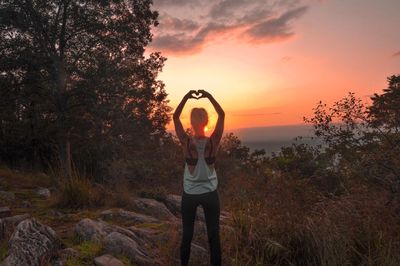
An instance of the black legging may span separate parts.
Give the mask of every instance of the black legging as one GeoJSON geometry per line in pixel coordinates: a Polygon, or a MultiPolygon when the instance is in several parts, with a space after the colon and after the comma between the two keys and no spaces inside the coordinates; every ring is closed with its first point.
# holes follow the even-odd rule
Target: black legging
{"type": "Polygon", "coordinates": [[[215,190],[211,192],[200,194],[188,194],[183,191],[182,198],[181,208],[183,228],[182,238],[180,250],[181,264],[183,266],[187,266],[189,262],[191,243],[193,235],[196,211],[198,204],[203,206],[206,222],[208,239],[211,256],[211,266],[217,266],[221,265],[221,251],[219,233],[219,227],[220,209],[218,191],[215,190]]]}

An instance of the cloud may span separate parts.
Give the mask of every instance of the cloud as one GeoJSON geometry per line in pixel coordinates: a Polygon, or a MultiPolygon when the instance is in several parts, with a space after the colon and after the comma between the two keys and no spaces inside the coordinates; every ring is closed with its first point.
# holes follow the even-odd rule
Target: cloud
{"type": "Polygon", "coordinates": [[[290,56],[285,56],[280,59],[284,62],[288,62],[292,60],[293,58],[290,56]]]}
{"type": "Polygon", "coordinates": [[[210,13],[209,12],[210,17],[215,19],[217,18],[229,16],[233,11],[246,5],[247,4],[245,3],[250,1],[240,0],[225,0],[216,4],[211,8],[210,13]]]}
{"type": "Polygon", "coordinates": [[[187,36],[184,34],[167,34],[158,37],[153,41],[151,47],[161,50],[165,52],[177,54],[192,54],[197,52],[201,50],[203,40],[201,40],[187,36]]]}
{"type": "Polygon", "coordinates": [[[257,24],[246,30],[244,34],[254,41],[259,42],[265,42],[278,41],[286,39],[295,34],[291,31],[291,27],[289,24],[291,21],[302,16],[306,12],[307,8],[306,5],[298,8],[288,11],[276,18],[268,19],[262,22],[257,24]]]}
{"type": "Polygon", "coordinates": [[[195,4],[199,2],[198,0],[154,0],[154,5],[157,6],[163,7],[164,6],[178,6],[187,5],[191,5],[195,4]]]}
{"type": "Polygon", "coordinates": [[[152,47],[162,50],[165,52],[172,53],[179,55],[183,55],[196,53],[200,51],[205,43],[206,43],[207,39],[216,34],[223,34],[235,27],[211,22],[207,25],[202,28],[196,34],[192,36],[184,33],[174,34],[168,34],[162,35],[156,38],[152,43],[152,47]]]}
{"type": "Polygon", "coordinates": [[[237,21],[239,23],[243,23],[248,24],[257,23],[257,22],[270,16],[271,15],[271,11],[267,9],[257,9],[257,8],[253,10],[238,18],[237,21]]]}
{"type": "Polygon", "coordinates": [[[397,52],[392,55],[393,57],[400,56],[400,51],[397,52]]]}
{"type": "Polygon", "coordinates": [[[184,31],[193,31],[199,29],[200,27],[199,23],[195,21],[187,19],[181,19],[168,15],[166,13],[159,17],[162,22],[160,25],[161,30],[165,30],[184,31]]]}
{"type": "Polygon", "coordinates": [[[168,54],[183,55],[195,54],[199,52],[208,44],[218,40],[223,36],[252,44],[257,43],[267,43],[286,40],[293,36],[295,33],[292,26],[293,22],[303,16],[307,10],[307,6],[301,3],[311,0],[215,0],[155,0],[154,3],[160,14],[159,20],[160,24],[153,31],[154,34],[153,41],[150,45],[150,49],[161,51],[168,54]]]}

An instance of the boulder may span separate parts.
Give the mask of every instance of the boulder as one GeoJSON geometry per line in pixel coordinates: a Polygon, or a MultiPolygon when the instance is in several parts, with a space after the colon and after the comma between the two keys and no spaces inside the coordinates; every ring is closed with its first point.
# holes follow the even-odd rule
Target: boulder
{"type": "Polygon", "coordinates": [[[50,190],[46,188],[40,187],[36,189],[36,193],[37,195],[46,199],[50,198],[51,194],[50,190]]]}
{"type": "Polygon", "coordinates": [[[13,192],[7,191],[0,191],[0,199],[4,200],[5,201],[10,202],[15,201],[15,194],[13,192]]]}
{"type": "Polygon", "coordinates": [[[7,231],[10,231],[22,221],[30,217],[29,214],[20,214],[22,215],[17,215],[0,219],[0,240],[4,239],[5,236],[7,231]]]}
{"type": "Polygon", "coordinates": [[[173,220],[177,218],[168,210],[168,209],[164,204],[154,199],[144,198],[138,198],[134,200],[135,209],[146,214],[157,218],[163,220],[173,220]]]}
{"type": "Polygon", "coordinates": [[[135,226],[131,226],[127,228],[132,231],[139,237],[146,240],[152,244],[157,246],[157,243],[167,243],[168,241],[168,235],[160,230],[153,228],[139,228],[135,226]]]}
{"type": "Polygon", "coordinates": [[[196,220],[201,220],[199,221],[205,222],[205,216],[203,207],[200,204],[197,208],[196,216],[196,220]]]}
{"type": "Polygon", "coordinates": [[[209,252],[203,247],[192,242],[191,247],[191,251],[190,260],[193,264],[194,265],[209,265],[209,252]]]}
{"type": "Polygon", "coordinates": [[[53,209],[49,211],[49,214],[55,217],[60,217],[58,218],[63,217],[67,216],[62,212],[57,210],[56,210],[53,209]]]}
{"type": "Polygon", "coordinates": [[[5,206],[4,207],[0,207],[0,218],[2,218],[7,217],[11,215],[11,211],[9,207],[5,206]]]}
{"type": "Polygon", "coordinates": [[[25,200],[21,202],[20,207],[23,208],[31,208],[32,206],[32,204],[27,200],[25,200]]]}
{"type": "Polygon", "coordinates": [[[98,222],[88,218],[86,218],[82,220],[77,224],[76,223],[74,230],[76,235],[83,241],[96,241],[101,242],[103,238],[107,235],[105,228],[106,227],[104,223],[98,222]]]}
{"type": "Polygon", "coordinates": [[[59,257],[63,259],[64,260],[66,260],[70,258],[78,258],[80,256],[80,252],[72,248],[66,248],[59,251],[59,257]]]}
{"type": "Polygon", "coordinates": [[[18,215],[7,217],[0,219],[1,222],[1,220],[8,224],[13,225],[17,225],[22,221],[29,218],[31,216],[27,213],[18,215]]]}
{"type": "Polygon", "coordinates": [[[94,260],[94,265],[99,266],[124,266],[124,262],[123,264],[122,262],[111,255],[109,254],[104,254],[104,255],[97,257],[94,260]]]}
{"type": "MultiPolygon", "coordinates": [[[[164,203],[168,210],[176,216],[179,217],[181,217],[181,196],[173,194],[168,194],[165,199],[164,202],[164,203]]],[[[205,218],[204,211],[201,205],[199,205],[197,209],[196,216],[196,220],[205,221],[205,218]]]]}
{"type": "Polygon", "coordinates": [[[165,198],[164,203],[169,210],[176,216],[180,217],[181,215],[181,196],[173,194],[167,194],[165,198]]]}
{"type": "Polygon", "coordinates": [[[117,232],[126,236],[132,239],[137,242],[141,245],[145,245],[146,241],[140,238],[133,232],[125,228],[116,225],[112,225],[107,223],[103,221],[95,221],[88,218],[85,218],[75,225],[75,230],[74,228],[75,233],[81,240],[86,241],[92,241],[103,242],[107,235],[113,232],[117,232]]]}
{"type": "Polygon", "coordinates": [[[121,219],[135,223],[157,223],[161,222],[157,219],[153,217],[146,215],[130,211],[128,211],[121,209],[115,210],[117,211],[109,210],[104,211],[99,215],[104,219],[108,219],[117,218],[121,219]]]}
{"type": "Polygon", "coordinates": [[[19,223],[9,242],[9,248],[8,257],[3,261],[3,265],[14,265],[18,266],[31,265],[42,265],[42,262],[50,258],[62,245],[61,241],[53,229],[36,221],[33,217],[29,219],[26,219],[19,223]]]}
{"type": "MultiPolygon", "coordinates": [[[[207,238],[207,230],[206,223],[202,221],[198,220],[195,220],[194,227],[193,235],[194,237],[207,238]]],[[[180,225],[177,227],[177,231],[181,236],[183,232],[183,230],[182,225],[180,225]]]]}
{"type": "Polygon", "coordinates": [[[100,215],[101,218],[106,220],[111,219],[114,217],[114,211],[112,210],[105,210],[101,212],[100,215]]]}
{"type": "Polygon", "coordinates": [[[104,251],[115,256],[125,256],[137,265],[156,265],[155,260],[151,259],[145,250],[140,247],[136,241],[118,232],[112,232],[106,236],[104,243],[104,251]]]}

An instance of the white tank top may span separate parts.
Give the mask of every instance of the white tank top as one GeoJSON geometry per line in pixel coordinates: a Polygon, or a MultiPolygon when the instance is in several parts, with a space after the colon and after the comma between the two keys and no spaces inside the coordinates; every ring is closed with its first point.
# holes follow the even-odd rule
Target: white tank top
{"type": "Polygon", "coordinates": [[[204,158],[204,153],[206,144],[208,138],[204,138],[200,139],[192,138],[195,144],[197,150],[198,158],[193,174],[190,173],[187,163],[185,161],[184,178],[184,191],[188,194],[201,194],[213,191],[217,189],[218,183],[217,175],[214,166],[212,170],[210,168],[207,164],[204,158]]]}

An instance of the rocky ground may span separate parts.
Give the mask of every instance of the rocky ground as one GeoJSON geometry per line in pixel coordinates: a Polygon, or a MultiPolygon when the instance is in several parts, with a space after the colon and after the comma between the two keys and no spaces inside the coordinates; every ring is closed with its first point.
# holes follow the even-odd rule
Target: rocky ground
{"type": "MultiPolygon", "coordinates": [[[[49,207],[47,202],[56,188],[50,188],[38,187],[33,189],[21,189],[12,191],[0,190],[0,221],[0,253],[1,265],[105,265],[109,266],[118,265],[179,265],[179,244],[181,236],[180,195],[168,194],[162,202],[151,198],[132,198],[132,205],[125,208],[78,210],[63,210],[49,207]]],[[[209,265],[209,254],[203,208],[199,206],[195,224],[195,229],[191,252],[191,265],[209,265]]],[[[221,211],[221,234],[228,234],[232,229],[229,225],[230,216],[228,212],[221,211]]]]}

